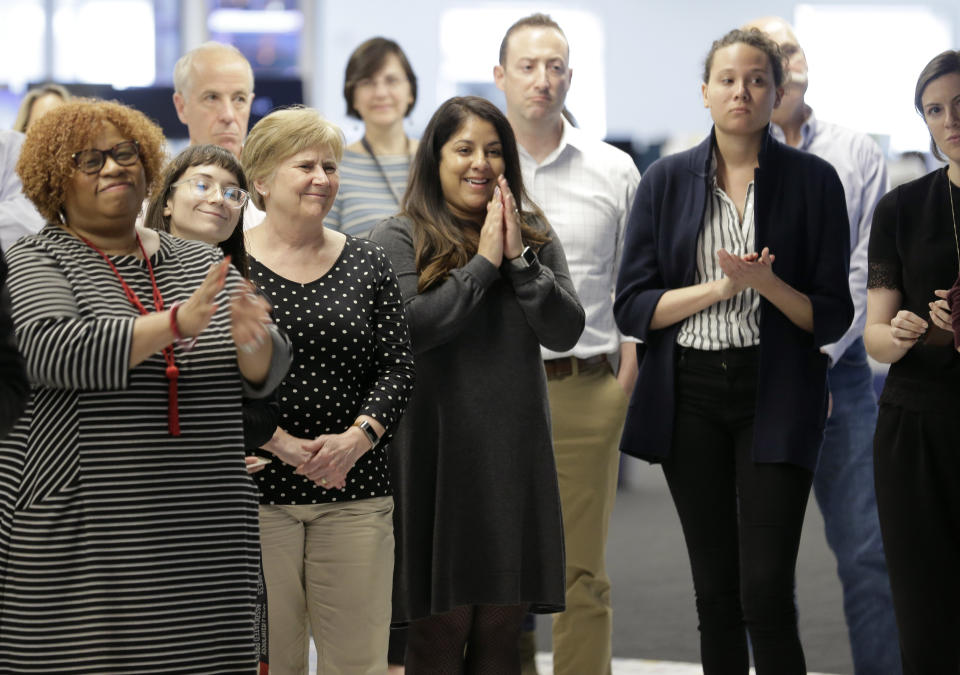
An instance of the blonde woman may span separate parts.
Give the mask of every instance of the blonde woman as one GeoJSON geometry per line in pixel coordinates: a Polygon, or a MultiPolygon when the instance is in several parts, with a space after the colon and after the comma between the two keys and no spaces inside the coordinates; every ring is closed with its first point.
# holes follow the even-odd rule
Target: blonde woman
{"type": "Polygon", "coordinates": [[[276,318],[293,342],[294,363],[279,389],[280,425],[263,450],[279,458],[258,474],[262,552],[269,599],[270,666],[273,674],[304,673],[307,667],[307,624],[317,646],[319,672],[370,674],[386,671],[393,567],[393,498],[387,459],[389,432],[403,412],[413,381],[413,364],[399,287],[387,256],[374,244],[327,229],[323,224],[337,194],[342,138],[340,130],[310,108],[294,108],[272,112],[250,131],[241,156],[256,205],[267,213],[262,223],[247,232],[251,279],[272,303],[276,318]]]}

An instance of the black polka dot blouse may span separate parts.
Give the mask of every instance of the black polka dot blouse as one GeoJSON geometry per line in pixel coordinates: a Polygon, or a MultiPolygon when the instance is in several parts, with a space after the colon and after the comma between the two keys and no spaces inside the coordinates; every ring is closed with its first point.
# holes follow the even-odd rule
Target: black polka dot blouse
{"type": "MultiPolygon", "coordinates": [[[[251,278],[273,305],[276,323],[286,331],[293,345],[293,362],[277,393],[280,410],[280,427],[295,437],[308,438],[345,432],[361,413],[381,422],[388,431],[377,447],[363,455],[349,473],[345,490],[321,488],[305,477],[293,474],[295,469],[275,457],[265,469],[255,474],[262,504],[319,504],[391,495],[388,455],[391,430],[402,414],[413,385],[413,361],[401,294],[389,260],[377,244],[349,236],[341,254],[327,274],[309,283],[297,283],[280,276],[255,259],[250,259],[251,278]]],[[[262,456],[273,456],[261,450],[262,456]]]]}

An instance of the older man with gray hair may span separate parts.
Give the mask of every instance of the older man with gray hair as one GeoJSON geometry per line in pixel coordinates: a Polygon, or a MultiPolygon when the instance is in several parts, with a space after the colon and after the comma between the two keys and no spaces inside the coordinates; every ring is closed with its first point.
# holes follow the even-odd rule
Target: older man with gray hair
{"type": "Polygon", "coordinates": [[[868,135],[819,120],[804,100],[808,84],[806,57],[790,25],[783,18],[767,17],[750,22],[745,28],[758,28],[780,45],[786,59],[787,78],[780,106],[773,111],[771,133],[780,140],[826,159],[836,170],[844,187],[850,228],[849,286],[856,310],[852,325],[839,341],[822,349],[830,359],[828,382],[832,403],[814,481],[814,492],[825,522],[827,540],[837,559],[856,675],[897,675],[901,670],[897,633],[877,511],[873,474],[872,440],[877,418],[877,404],[862,337],[865,323],[867,265],[867,250],[874,207],[887,190],[886,164],[881,150],[868,135]]]}
{"type": "MultiPolygon", "coordinates": [[[[189,51],[178,60],[174,68],[174,92],[173,99],[179,119],[187,126],[191,145],[204,144],[218,145],[231,152],[239,158],[247,132],[254,92],[254,77],[251,65],[241,52],[231,45],[208,41],[189,51]]],[[[253,205],[250,199],[244,211],[244,229],[250,229],[262,221],[265,214],[253,205]]]]}

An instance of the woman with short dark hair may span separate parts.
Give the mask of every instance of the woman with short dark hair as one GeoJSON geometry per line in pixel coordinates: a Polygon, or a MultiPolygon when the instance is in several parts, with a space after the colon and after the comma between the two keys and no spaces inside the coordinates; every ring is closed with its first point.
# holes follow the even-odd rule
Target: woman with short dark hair
{"type": "Polygon", "coordinates": [[[703,667],[705,675],[746,675],[749,669],[748,634],[758,675],[798,675],[806,672],[794,601],[794,575],[801,530],[827,412],[827,358],[819,349],[842,336],[854,316],[847,280],[849,241],[844,192],[834,169],[817,157],[780,144],[769,133],[770,115],[782,96],[783,64],[779,47],[757,30],[733,30],[714,43],[706,60],[701,94],[715,124],[709,137],[694,149],[658,160],[642,178],[628,224],[614,308],[619,329],[639,340],[639,372],[620,447],[626,453],[661,464],[681,522],[691,564],[698,614],[703,667]]]}
{"type": "Polygon", "coordinates": [[[397,270],[417,361],[417,383],[394,442],[393,473],[397,478],[397,567],[394,586],[394,620],[410,623],[406,666],[409,673],[519,673],[518,641],[522,617],[527,610],[539,613],[563,611],[564,571],[560,506],[540,345],[563,352],[578,341],[585,316],[569,278],[563,250],[543,216],[524,191],[515,136],[506,118],[492,103],[478,97],[462,97],[444,102],[428,124],[416,156],[401,216],[380,224],[370,238],[383,245],[397,270]]]}
{"type": "Polygon", "coordinates": [[[947,165],[899,187],[884,196],[875,209],[870,241],[865,348],[874,359],[891,364],[880,399],[874,451],[878,511],[888,567],[905,674],[956,672],[960,654],[955,634],[960,616],[960,502],[956,412],[960,406],[959,310],[950,312],[960,299],[960,243],[960,51],[948,50],[933,58],[920,73],[915,90],[915,106],[929,130],[932,153],[947,165]]]}
{"type": "Polygon", "coordinates": [[[343,91],[348,116],[363,120],[364,133],[361,139],[345,147],[339,169],[341,182],[336,201],[326,220],[327,227],[358,237],[366,237],[378,222],[398,212],[407,185],[410,163],[417,148],[417,141],[408,137],[403,123],[415,105],[417,94],[417,78],[404,52],[395,41],[376,36],[360,44],[351,55],[346,68],[343,91]]]}

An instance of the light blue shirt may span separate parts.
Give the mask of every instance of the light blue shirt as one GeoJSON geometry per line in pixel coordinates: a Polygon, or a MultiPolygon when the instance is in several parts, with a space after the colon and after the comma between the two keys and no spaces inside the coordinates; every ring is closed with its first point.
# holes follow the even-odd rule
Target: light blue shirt
{"type": "MultiPolygon", "coordinates": [[[[850,228],[850,250],[849,285],[855,311],[853,322],[844,335],[837,342],[823,347],[822,351],[830,358],[831,366],[835,364],[854,341],[863,335],[866,316],[867,253],[874,207],[888,190],[887,169],[884,156],[876,142],[865,134],[817,119],[808,106],[808,117],[802,128],[802,139],[799,149],[812,153],[829,162],[837,172],[844,188],[850,228]]],[[[785,142],[784,132],[776,124],[770,124],[771,132],[780,142],[785,142]]]]}

